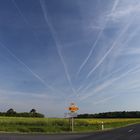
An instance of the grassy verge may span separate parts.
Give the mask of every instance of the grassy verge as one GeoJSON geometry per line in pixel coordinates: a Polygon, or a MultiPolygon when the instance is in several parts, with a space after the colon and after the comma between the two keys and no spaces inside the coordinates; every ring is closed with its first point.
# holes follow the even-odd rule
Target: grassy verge
{"type": "MultiPolygon", "coordinates": [[[[0,117],[0,132],[11,132],[34,133],[55,133],[66,132],[70,132],[71,130],[70,126],[69,121],[68,119],[61,119],[43,118],[29,118],[11,117],[0,117]]],[[[96,131],[101,130],[101,125],[103,121],[104,123],[104,128],[107,129],[115,128],[125,126],[130,124],[139,123],[140,123],[140,119],[75,119],[74,124],[75,125],[74,130],[77,132],[81,132],[96,131]]]]}
{"type": "Polygon", "coordinates": [[[140,119],[136,119],[134,118],[132,119],[80,119],[76,120],[75,124],[76,122],[77,124],[75,126],[75,131],[79,132],[90,131],[97,131],[102,130],[102,121],[104,125],[104,130],[112,129],[121,127],[126,126],[132,124],[140,123],[140,119]]]}

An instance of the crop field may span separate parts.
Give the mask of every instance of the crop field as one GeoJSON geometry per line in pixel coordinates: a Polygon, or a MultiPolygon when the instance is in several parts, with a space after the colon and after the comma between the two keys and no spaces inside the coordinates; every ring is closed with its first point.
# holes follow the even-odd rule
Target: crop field
{"type": "MultiPolygon", "coordinates": [[[[18,132],[25,133],[54,133],[67,132],[71,132],[70,121],[69,119],[65,119],[43,118],[31,118],[13,117],[0,117],[0,132],[9,132],[20,133],[18,132]]],[[[140,119],[75,119],[74,122],[74,128],[75,132],[83,132],[96,131],[101,130],[102,126],[102,122],[103,122],[105,130],[124,126],[131,124],[138,123],[140,123],[140,119]]]]}

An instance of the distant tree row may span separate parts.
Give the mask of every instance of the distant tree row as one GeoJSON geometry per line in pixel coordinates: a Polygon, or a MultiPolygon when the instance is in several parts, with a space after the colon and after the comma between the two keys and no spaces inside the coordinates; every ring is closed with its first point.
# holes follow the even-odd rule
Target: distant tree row
{"type": "Polygon", "coordinates": [[[119,111],[115,112],[109,112],[94,114],[81,114],[76,117],[79,118],[140,118],[140,111],[119,111]]]}
{"type": "Polygon", "coordinates": [[[30,112],[25,112],[17,113],[14,109],[10,108],[10,109],[6,111],[8,112],[0,112],[0,116],[5,116],[18,117],[33,117],[44,118],[44,115],[40,113],[37,113],[35,109],[31,109],[30,112]]]}

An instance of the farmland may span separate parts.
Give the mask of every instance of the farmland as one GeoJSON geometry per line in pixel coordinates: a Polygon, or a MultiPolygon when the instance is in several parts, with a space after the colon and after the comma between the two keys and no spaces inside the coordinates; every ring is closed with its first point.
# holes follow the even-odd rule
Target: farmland
{"type": "MultiPolygon", "coordinates": [[[[65,119],[45,118],[32,118],[14,117],[0,117],[0,132],[4,132],[25,133],[55,133],[70,132],[71,130],[69,122],[69,119],[65,119]]],[[[140,119],[75,119],[74,123],[75,127],[74,128],[75,132],[86,132],[102,130],[101,129],[102,121],[104,124],[104,126],[105,130],[124,126],[129,125],[129,124],[140,123],[140,119]]]]}

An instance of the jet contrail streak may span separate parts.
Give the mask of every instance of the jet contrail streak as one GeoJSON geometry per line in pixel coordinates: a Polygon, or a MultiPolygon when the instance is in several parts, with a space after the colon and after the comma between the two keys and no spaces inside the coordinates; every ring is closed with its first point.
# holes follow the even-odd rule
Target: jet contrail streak
{"type": "Polygon", "coordinates": [[[140,69],[140,66],[135,66],[137,67],[132,68],[118,77],[110,79],[111,80],[106,81],[106,83],[104,83],[96,88],[94,92],[93,90],[92,93],[86,94],[86,95],[81,97],[80,99],[83,100],[89,98],[89,97],[94,95],[96,93],[103,90],[104,89],[111,85],[115,82],[123,78],[129,74],[131,74],[132,72],[132,74],[136,72],[140,69]]]}
{"type": "MultiPolygon", "coordinates": [[[[108,16],[105,22],[104,26],[99,33],[97,37],[97,38],[92,46],[92,47],[88,55],[83,62],[80,67],[77,73],[77,77],[81,71],[88,61],[92,54],[98,42],[102,35],[107,23],[109,19],[109,18],[108,16]]],[[[112,8],[111,13],[115,10],[118,4],[119,0],[116,0],[114,3],[113,7],[112,8]]]]}
{"type": "MultiPolygon", "coordinates": [[[[52,90],[56,92],[57,91],[59,90],[57,88],[57,90],[52,87],[52,86],[46,83],[47,82],[43,80],[39,75],[34,72],[24,63],[23,64],[23,60],[22,62],[19,58],[16,59],[25,66],[34,76],[42,82],[42,84],[46,85],[48,87],[52,90]]],[[[13,3],[19,13],[19,14],[23,19],[27,26],[28,25],[30,28],[31,26],[31,25],[23,14],[21,10],[15,0],[12,0],[13,3]]],[[[32,30],[33,34],[35,38],[38,42],[41,42],[39,38],[38,37],[38,36],[35,31],[32,30]]],[[[18,57],[17,56],[16,56],[6,47],[4,47],[8,50],[9,54],[11,52],[12,53],[11,56],[13,54],[14,57],[18,57]]],[[[60,92],[62,92],[61,90],[60,92]]]]}
{"type": "Polygon", "coordinates": [[[92,54],[98,41],[100,38],[104,29],[102,29],[98,35],[96,40],[93,45],[88,55],[83,62],[80,67],[77,73],[77,77],[81,71],[88,61],[92,54]]]}
{"type": "Polygon", "coordinates": [[[96,105],[102,103],[104,103],[118,96],[116,95],[111,95],[113,96],[109,96],[101,100],[97,101],[96,101],[92,104],[96,105]]]}
{"type": "Polygon", "coordinates": [[[47,11],[45,5],[45,1],[41,0],[40,0],[40,4],[42,9],[45,20],[49,27],[52,34],[53,38],[55,42],[56,47],[58,52],[58,54],[63,65],[66,76],[70,86],[71,86],[71,88],[74,94],[76,95],[76,91],[73,87],[70,75],[69,75],[66,63],[65,64],[64,58],[61,51],[59,45],[60,47],[60,44],[57,37],[56,33],[50,21],[49,22],[47,11]]]}
{"type": "MultiPolygon", "coordinates": [[[[128,65],[124,66],[123,66],[114,71],[110,73],[104,77],[100,80],[100,79],[96,81],[98,82],[95,83],[100,82],[101,82],[101,80],[103,81],[107,79],[115,74],[119,73],[117,72],[122,72],[120,71],[124,69],[122,68],[126,68],[128,65]]],[[[94,83],[90,83],[90,84],[83,89],[82,88],[82,93],[87,91],[93,84],[94,83]]],[[[80,91],[79,90],[79,92],[80,92],[80,91]]],[[[78,93],[78,95],[79,95],[79,94],[78,93]]]]}
{"type": "MultiPolygon", "coordinates": [[[[124,47],[130,40],[133,39],[134,36],[139,32],[140,28],[137,29],[135,31],[130,34],[129,38],[127,38],[127,40],[123,44],[124,47]]],[[[78,96],[80,91],[82,90],[82,92],[85,91],[92,85],[92,83],[85,87],[84,89],[83,89],[83,86],[80,86],[80,88],[78,89],[78,96]],[[83,89],[83,90],[82,89],[83,89]]],[[[108,77],[112,76],[114,73],[117,73],[117,71],[120,71],[122,69],[122,67],[120,69],[117,69],[117,70],[109,74],[102,79],[107,79],[108,77]]],[[[127,65],[125,66],[126,67],[127,65]]],[[[122,45],[121,45],[122,46],[122,45]]]]}
{"type": "MultiPolygon", "coordinates": [[[[23,19],[27,26],[28,25],[30,28],[31,26],[32,25],[28,22],[27,18],[26,18],[21,10],[15,0],[12,0],[13,3],[17,10],[19,14],[23,19]]],[[[32,31],[32,32],[35,38],[38,42],[41,42],[39,38],[38,37],[37,33],[33,30],[32,31]]]]}
{"type": "Polygon", "coordinates": [[[24,16],[17,4],[15,0],[12,0],[12,1],[14,5],[18,11],[20,15],[23,19],[25,23],[29,25],[29,23],[25,17],[24,16]]]}
{"type": "Polygon", "coordinates": [[[105,54],[101,59],[95,66],[96,67],[92,67],[94,68],[87,74],[87,78],[89,78],[90,75],[101,65],[106,58],[116,45],[118,41],[120,41],[121,38],[128,29],[132,22],[133,21],[129,22],[121,32],[119,36],[114,42],[111,47],[105,54]]]}
{"type": "Polygon", "coordinates": [[[115,11],[117,6],[119,2],[119,0],[115,0],[115,1],[112,8],[111,13],[115,11]]]}
{"type": "Polygon", "coordinates": [[[32,75],[38,79],[45,87],[47,87],[53,91],[55,91],[56,93],[57,90],[53,88],[53,87],[46,83],[46,81],[45,81],[37,74],[28,66],[20,59],[10,50],[8,49],[10,48],[8,48],[3,44],[0,42],[1,47],[2,47],[7,50],[8,53],[13,57],[21,64],[31,73],[32,73],[32,75]]]}

